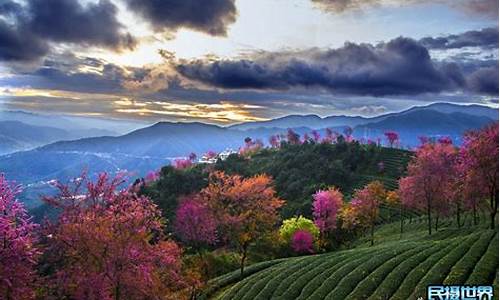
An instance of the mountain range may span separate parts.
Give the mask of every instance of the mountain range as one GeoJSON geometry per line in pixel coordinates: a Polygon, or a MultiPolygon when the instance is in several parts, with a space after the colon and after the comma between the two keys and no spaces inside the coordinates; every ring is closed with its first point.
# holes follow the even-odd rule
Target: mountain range
{"type": "Polygon", "coordinates": [[[47,189],[47,183],[53,179],[66,180],[77,176],[85,169],[90,175],[103,171],[113,172],[124,171],[132,172],[132,177],[141,176],[147,172],[168,164],[175,158],[182,157],[194,152],[200,155],[209,150],[222,151],[228,148],[237,149],[242,145],[245,138],[260,139],[266,143],[271,135],[285,133],[289,127],[301,135],[316,128],[323,136],[327,127],[340,132],[348,125],[354,129],[353,135],[357,138],[371,139],[382,138],[385,131],[392,130],[399,132],[402,147],[409,148],[418,145],[418,137],[423,135],[432,137],[449,136],[459,145],[461,136],[465,131],[481,127],[491,122],[498,121],[498,110],[484,106],[474,105],[467,106],[439,103],[423,107],[415,107],[399,113],[393,113],[371,118],[343,116],[334,116],[323,118],[311,115],[301,116],[295,115],[262,122],[251,122],[225,127],[200,123],[184,123],[162,122],[117,136],[105,136],[84,138],[72,140],[69,131],[53,127],[29,125],[16,121],[0,121],[0,148],[4,139],[8,145],[22,145],[18,147],[30,147],[59,139],[63,140],[28,150],[0,156],[0,169],[9,178],[25,185],[24,199],[30,207],[36,206],[38,193],[47,189]]]}

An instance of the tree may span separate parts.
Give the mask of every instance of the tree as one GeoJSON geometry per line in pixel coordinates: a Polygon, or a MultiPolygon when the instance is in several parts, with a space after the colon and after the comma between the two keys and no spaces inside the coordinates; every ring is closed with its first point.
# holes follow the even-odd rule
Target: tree
{"type": "Polygon", "coordinates": [[[383,134],[385,135],[388,142],[391,148],[393,147],[394,143],[396,143],[399,139],[399,134],[397,132],[393,131],[387,131],[383,134]]]}
{"type": "Polygon", "coordinates": [[[464,137],[464,141],[460,153],[462,159],[466,169],[467,175],[466,177],[469,183],[473,184],[478,191],[487,191],[487,197],[489,198],[490,220],[490,226],[493,230],[495,226],[495,220],[498,209],[499,202],[498,195],[498,181],[499,165],[498,154],[499,150],[498,123],[493,123],[480,130],[468,132],[464,137]]]}
{"type": "Polygon", "coordinates": [[[370,227],[371,245],[374,246],[374,229],[379,213],[379,205],[384,202],[386,198],[386,191],[383,185],[380,181],[373,181],[365,186],[363,189],[356,190],[350,204],[353,209],[352,213],[354,218],[357,219],[357,224],[362,227],[370,227]]]}
{"type": "Polygon", "coordinates": [[[280,144],[280,139],[279,135],[273,135],[269,138],[269,142],[272,148],[279,148],[280,144]]]}
{"type": "Polygon", "coordinates": [[[309,232],[315,240],[319,237],[320,233],[319,228],[315,225],[313,221],[302,216],[297,216],[299,217],[294,217],[284,220],[279,230],[280,235],[282,239],[288,243],[290,243],[293,236],[296,232],[301,230],[309,232]]]}
{"type": "Polygon", "coordinates": [[[313,139],[315,143],[319,143],[321,139],[321,135],[320,134],[317,130],[313,130],[312,133],[313,139]]]}
{"type": "Polygon", "coordinates": [[[186,197],[181,202],[176,211],[176,215],[174,225],[174,230],[176,234],[185,245],[193,248],[198,254],[203,266],[204,278],[205,282],[208,278],[208,267],[203,254],[203,248],[213,245],[217,242],[216,228],[217,226],[215,219],[212,213],[204,203],[195,197],[186,197]]]}
{"type": "Polygon", "coordinates": [[[200,192],[201,198],[211,210],[216,218],[219,226],[219,231],[226,241],[235,245],[241,257],[240,264],[240,270],[242,276],[249,246],[261,236],[271,230],[277,222],[279,217],[278,210],[285,202],[277,197],[270,177],[266,175],[259,175],[249,178],[243,178],[237,175],[230,176],[222,172],[212,172],[209,177],[209,183],[207,187],[200,192]]]}
{"type": "Polygon", "coordinates": [[[34,285],[36,278],[35,266],[39,252],[35,244],[36,243],[34,232],[38,225],[32,223],[22,203],[17,200],[16,196],[20,191],[19,187],[13,185],[5,179],[4,175],[0,173],[0,278],[0,298],[8,300],[23,299],[34,299],[34,285]]]}
{"type": "Polygon", "coordinates": [[[57,222],[48,224],[45,230],[49,233],[46,253],[55,269],[48,277],[53,282],[55,296],[63,298],[67,297],[79,299],[136,299],[151,298],[155,299],[169,295],[173,298],[178,298],[177,294],[184,284],[181,272],[181,248],[163,236],[164,228],[159,209],[146,196],[139,196],[128,190],[117,189],[125,181],[119,176],[112,179],[103,172],[94,183],[84,175],[71,186],[57,183],[59,194],[53,197],[46,197],[45,201],[61,210],[57,222]]]}
{"type": "Polygon", "coordinates": [[[317,192],[313,195],[313,215],[315,224],[319,229],[322,235],[323,236],[334,230],[336,227],[338,210],[342,207],[343,203],[343,196],[341,192],[336,187],[332,187],[327,190],[321,190],[317,192]]]}
{"type": "Polygon", "coordinates": [[[313,236],[309,231],[305,230],[299,230],[294,233],[292,237],[291,246],[294,251],[295,252],[299,254],[309,254],[314,252],[314,240],[313,236]]]}
{"type": "Polygon", "coordinates": [[[428,233],[432,234],[432,214],[435,214],[436,230],[438,225],[439,215],[447,212],[449,208],[450,192],[454,178],[454,169],[457,162],[457,151],[451,144],[433,143],[425,143],[418,148],[415,156],[408,166],[408,174],[407,178],[400,180],[400,196],[405,206],[417,209],[424,209],[427,211],[428,223],[428,233]]]}
{"type": "Polygon", "coordinates": [[[293,129],[289,128],[288,130],[287,128],[287,139],[288,143],[294,145],[298,145],[301,143],[300,140],[300,135],[296,133],[293,129]]]}

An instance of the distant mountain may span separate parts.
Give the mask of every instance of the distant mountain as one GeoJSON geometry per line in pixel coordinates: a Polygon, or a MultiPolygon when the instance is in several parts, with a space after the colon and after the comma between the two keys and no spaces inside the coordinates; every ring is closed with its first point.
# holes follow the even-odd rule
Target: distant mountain
{"type": "Polygon", "coordinates": [[[316,115],[292,115],[266,121],[249,122],[230,126],[229,128],[243,130],[261,128],[282,128],[307,127],[314,129],[318,129],[330,127],[348,126],[353,127],[365,124],[372,123],[384,120],[389,117],[425,110],[432,110],[446,114],[453,113],[462,113],[474,116],[487,117],[494,120],[498,120],[498,109],[479,105],[460,105],[448,103],[435,103],[425,106],[417,106],[401,112],[385,114],[380,116],[372,117],[350,116],[330,116],[322,118],[316,115]]]}
{"type": "MultiPolygon", "coordinates": [[[[240,126],[224,127],[199,123],[180,123],[162,122],[119,136],[110,136],[87,138],[69,141],[60,141],[31,150],[0,156],[0,170],[13,180],[28,185],[25,195],[26,200],[32,200],[38,192],[45,189],[48,181],[55,179],[64,180],[78,176],[83,169],[92,174],[103,171],[114,172],[127,170],[133,172],[134,176],[142,176],[147,172],[168,164],[175,158],[186,156],[192,151],[200,155],[209,150],[220,151],[230,148],[237,150],[243,143],[245,137],[260,139],[266,143],[271,135],[286,133],[286,127],[291,127],[300,135],[311,131],[311,126],[316,127],[324,137],[325,127],[341,132],[345,128],[345,124],[341,124],[342,117],[330,117],[322,119],[316,116],[289,116],[291,117],[278,119],[277,123],[267,122],[265,126],[278,125],[282,126],[267,127],[254,124],[245,130],[240,126]],[[340,124],[340,126],[323,126],[325,119],[331,124],[340,124]],[[306,120],[310,123],[306,124],[302,120],[306,120]]],[[[493,108],[471,107],[435,104],[428,107],[418,107],[399,113],[393,113],[373,118],[344,117],[348,120],[362,121],[362,124],[353,125],[355,138],[383,138],[383,133],[388,130],[398,131],[401,137],[401,146],[406,148],[417,145],[419,136],[424,135],[437,137],[442,136],[449,136],[459,143],[461,134],[467,130],[481,127],[488,123],[498,120],[498,115],[492,115],[493,108]]]]}
{"type": "Polygon", "coordinates": [[[419,143],[419,136],[437,137],[448,136],[454,140],[455,144],[460,144],[463,133],[468,130],[480,128],[487,124],[496,121],[491,118],[484,116],[478,116],[467,114],[460,112],[443,113],[430,109],[416,109],[399,114],[396,114],[378,121],[357,126],[354,129],[354,135],[358,138],[366,138],[383,137],[384,132],[391,130],[397,131],[400,136],[401,145],[405,147],[413,147],[419,143]]]}
{"type": "Polygon", "coordinates": [[[30,125],[17,121],[0,121],[0,155],[33,148],[60,140],[70,139],[74,137],[68,132],[64,130],[56,128],[44,126],[36,126],[30,125]]]}

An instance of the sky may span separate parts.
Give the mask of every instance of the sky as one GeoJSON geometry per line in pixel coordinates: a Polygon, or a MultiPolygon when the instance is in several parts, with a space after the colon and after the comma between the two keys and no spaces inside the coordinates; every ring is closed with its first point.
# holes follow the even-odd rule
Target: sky
{"type": "Polygon", "coordinates": [[[161,121],[197,121],[227,125],[241,122],[265,120],[291,114],[344,115],[373,116],[435,102],[474,103],[498,107],[498,0],[182,0],[0,0],[0,110],[19,110],[49,114],[59,114],[152,122],[161,121]]]}

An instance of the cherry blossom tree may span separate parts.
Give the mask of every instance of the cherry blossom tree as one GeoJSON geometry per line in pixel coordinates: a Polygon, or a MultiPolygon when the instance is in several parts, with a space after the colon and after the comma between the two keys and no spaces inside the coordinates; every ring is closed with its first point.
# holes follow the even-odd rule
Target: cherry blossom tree
{"type": "Polygon", "coordinates": [[[46,197],[44,201],[62,210],[56,223],[49,223],[45,229],[48,233],[47,254],[55,270],[49,277],[57,297],[69,297],[75,299],[156,299],[169,295],[174,299],[180,297],[179,293],[184,286],[184,282],[181,272],[181,248],[163,236],[164,227],[160,211],[149,198],[135,194],[129,190],[119,188],[125,180],[120,176],[112,178],[104,173],[99,175],[95,182],[85,176],[69,185],[57,183],[59,194],[52,197],[46,197]]]}
{"type": "Polygon", "coordinates": [[[314,222],[319,229],[322,234],[330,232],[336,228],[337,218],[337,214],[339,210],[343,204],[343,196],[341,192],[336,187],[332,187],[327,190],[321,190],[317,192],[313,195],[313,212],[314,222]]]}
{"type": "Polygon", "coordinates": [[[386,131],[384,134],[391,148],[393,147],[395,143],[399,140],[399,134],[397,132],[393,131],[386,131]]]}
{"type": "Polygon", "coordinates": [[[373,181],[365,186],[363,189],[356,190],[350,204],[352,208],[351,217],[355,219],[358,226],[370,228],[371,244],[373,247],[374,243],[374,229],[379,213],[379,205],[385,201],[387,193],[383,185],[380,181],[373,181]]]}
{"type": "Polygon", "coordinates": [[[293,129],[289,128],[288,130],[287,128],[287,140],[289,144],[296,145],[300,144],[300,138],[299,134],[296,133],[293,129]]]}
{"type": "Polygon", "coordinates": [[[489,202],[491,230],[495,228],[495,220],[498,209],[499,202],[498,195],[498,183],[499,163],[498,156],[499,150],[498,123],[493,123],[480,130],[468,132],[464,137],[463,145],[460,152],[467,174],[467,178],[469,184],[473,184],[478,191],[486,191],[489,202]]]}
{"type": "Polygon", "coordinates": [[[204,281],[208,280],[208,266],[203,251],[205,247],[213,245],[217,242],[216,230],[217,226],[214,216],[207,206],[199,199],[195,197],[187,197],[182,199],[179,206],[176,211],[174,226],[174,230],[176,234],[180,239],[184,245],[192,247],[198,254],[202,265],[204,281]]]}
{"type": "Polygon", "coordinates": [[[434,214],[436,222],[436,231],[439,219],[439,215],[446,214],[449,209],[450,201],[450,195],[449,190],[452,186],[454,179],[454,172],[452,172],[457,161],[457,150],[451,144],[431,143],[426,143],[419,147],[414,158],[408,165],[408,174],[407,179],[400,180],[400,196],[404,204],[409,207],[421,209],[423,208],[427,211],[428,223],[428,233],[432,234],[432,214],[434,214]]]}
{"type": "Polygon", "coordinates": [[[0,248],[0,298],[8,300],[25,299],[33,299],[36,277],[35,267],[39,251],[35,245],[36,241],[34,231],[37,227],[31,220],[21,202],[16,199],[16,196],[20,191],[19,187],[14,185],[6,180],[3,174],[0,174],[0,242],[2,246],[0,248]]]}
{"type": "Polygon", "coordinates": [[[321,139],[321,135],[320,134],[317,130],[313,130],[311,133],[313,137],[313,139],[315,143],[319,143],[321,139]]]}
{"type": "Polygon", "coordinates": [[[280,139],[279,135],[273,135],[269,138],[269,142],[272,148],[279,148],[280,144],[280,139]]]}
{"type": "Polygon", "coordinates": [[[314,253],[314,238],[312,234],[308,231],[306,230],[299,230],[294,233],[292,237],[291,246],[294,252],[301,254],[309,254],[314,253]]]}

